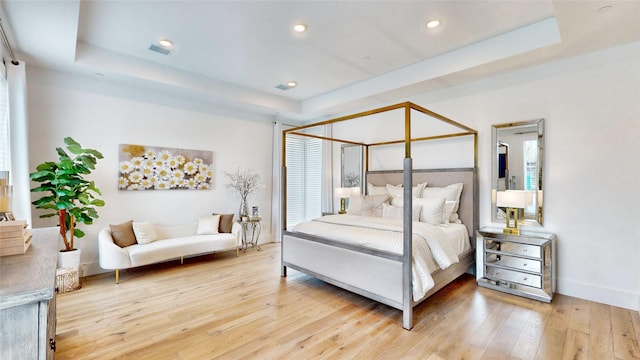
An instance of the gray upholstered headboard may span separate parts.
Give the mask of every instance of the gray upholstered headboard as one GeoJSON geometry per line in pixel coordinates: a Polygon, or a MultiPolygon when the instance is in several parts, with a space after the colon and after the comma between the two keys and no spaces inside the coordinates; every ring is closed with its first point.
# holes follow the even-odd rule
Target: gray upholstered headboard
{"type": "MultiPolygon", "coordinates": [[[[471,240],[475,239],[475,231],[479,228],[477,172],[476,168],[452,168],[450,169],[425,169],[413,170],[413,185],[428,181],[428,187],[443,187],[455,183],[463,183],[463,190],[460,199],[460,204],[458,212],[460,218],[467,227],[471,240]]],[[[365,184],[370,183],[376,186],[383,186],[387,184],[403,184],[403,170],[390,170],[388,171],[370,171],[366,173],[366,180],[365,184]]],[[[475,246],[474,241],[471,246],[475,246]]]]}

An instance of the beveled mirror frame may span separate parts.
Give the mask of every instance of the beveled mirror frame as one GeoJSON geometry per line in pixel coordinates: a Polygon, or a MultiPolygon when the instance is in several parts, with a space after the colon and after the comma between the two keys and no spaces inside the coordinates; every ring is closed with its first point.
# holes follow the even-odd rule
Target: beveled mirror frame
{"type": "MultiPolygon", "coordinates": [[[[537,167],[538,179],[535,197],[535,214],[530,212],[525,213],[523,225],[534,226],[542,226],[543,222],[543,215],[544,193],[543,189],[544,179],[544,119],[533,120],[492,125],[492,176],[491,217],[493,222],[501,222],[505,220],[498,215],[498,209],[496,205],[496,193],[499,189],[503,190],[499,185],[499,147],[507,143],[504,139],[500,137],[500,132],[509,129],[528,127],[534,125],[537,127],[537,167]]],[[[504,159],[509,163],[513,163],[515,159],[504,159]]],[[[509,188],[507,184],[510,179],[505,179],[506,188],[509,188]]]]}
{"type": "Polygon", "coordinates": [[[341,182],[340,187],[360,187],[362,194],[364,189],[363,184],[363,147],[359,145],[347,144],[343,144],[341,147],[341,182]]]}

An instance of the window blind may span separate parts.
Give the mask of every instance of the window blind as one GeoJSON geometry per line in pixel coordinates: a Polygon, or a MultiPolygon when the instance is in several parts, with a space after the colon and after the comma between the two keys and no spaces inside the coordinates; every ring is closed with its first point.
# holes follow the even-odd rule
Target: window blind
{"type": "Polygon", "coordinates": [[[322,152],[322,140],[311,138],[304,138],[289,136],[286,141],[287,192],[287,224],[289,227],[306,220],[321,216],[322,152]]]}

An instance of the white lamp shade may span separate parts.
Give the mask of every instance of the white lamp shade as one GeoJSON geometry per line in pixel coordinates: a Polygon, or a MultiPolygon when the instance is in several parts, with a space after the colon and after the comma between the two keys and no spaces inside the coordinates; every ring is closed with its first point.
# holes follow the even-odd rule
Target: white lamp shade
{"type": "Polygon", "coordinates": [[[350,190],[350,196],[359,195],[360,195],[360,187],[353,187],[349,188],[350,190]]]}
{"type": "Polygon", "coordinates": [[[532,198],[531,192],[526,191],[512,190],[507,191],[497,191],[497,199],[496,203],[498,207],[515,208],[524,208],[531,202],[532,198]]]}
{"type": "Polygon", "coordinates": [[[351,188],[335,188],[334,192],[336,197],[341,198],[346,198],[350,197],[351,193],[351,188]]]}

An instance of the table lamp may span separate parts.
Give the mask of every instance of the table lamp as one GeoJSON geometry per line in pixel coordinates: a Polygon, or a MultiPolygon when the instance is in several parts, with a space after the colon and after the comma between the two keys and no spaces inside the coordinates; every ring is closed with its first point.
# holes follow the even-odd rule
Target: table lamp
{"type": "Polygon", "coordinates": [[[497,206],[506,208],[505,212],[506,214],[506,227],[502,230],[506,234],[519,235],[520,231],[518,228],[518,220],[519,209],[523,209],[526,207],[531,196],[530,192],[514,190],[510,190],[506,191],[498,191],[496,203],[497,206]]]}
{"type": "Polygon", "coordinates": [[[346,205],[347,207],[346,199],[353,195],[359,195],[360,193],[360,188],[358,187],[351,187],[349,188],[335,188],[335,196],[339,198],[340,198],[340,209],[338,213],[339,214],[346,214],[346,205]]]}

